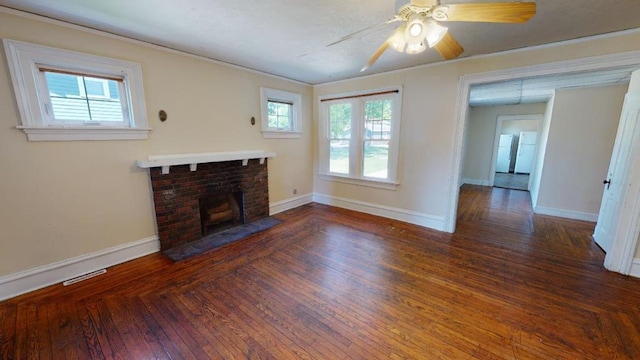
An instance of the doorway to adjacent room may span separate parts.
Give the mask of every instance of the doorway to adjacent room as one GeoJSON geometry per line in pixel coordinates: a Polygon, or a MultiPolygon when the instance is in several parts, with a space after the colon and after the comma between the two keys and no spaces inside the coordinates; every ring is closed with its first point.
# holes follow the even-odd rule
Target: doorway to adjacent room
{"type": "Polygon", "coordinates": [[[542,122],[543,114],[538,115],[519,115],[499,116],[497,120],[496,132],[494,145],[490,184],[495,187],[528,191],[530,186],[530,175],[532,171],[536,156],[539,130],[542,122]]]}

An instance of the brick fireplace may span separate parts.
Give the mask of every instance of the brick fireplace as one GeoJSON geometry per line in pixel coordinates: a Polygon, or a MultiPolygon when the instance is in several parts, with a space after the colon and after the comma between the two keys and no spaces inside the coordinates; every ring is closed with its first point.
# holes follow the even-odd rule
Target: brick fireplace
{"type": "Polygon", "coordinates": [[[266,157],[276,155],[271,153],[256,153],[239,152],[234,156],[224,153],[198,154],[194,156],[184,155],[178,160],[173,156],[137,162],[139,167],[149,168],[161,251],[165,251],[201,239],[207,235],[269,216],[268,175],[266,157]],[[228,158],[240,158],[237,160],[224,160],[228,158]]]}

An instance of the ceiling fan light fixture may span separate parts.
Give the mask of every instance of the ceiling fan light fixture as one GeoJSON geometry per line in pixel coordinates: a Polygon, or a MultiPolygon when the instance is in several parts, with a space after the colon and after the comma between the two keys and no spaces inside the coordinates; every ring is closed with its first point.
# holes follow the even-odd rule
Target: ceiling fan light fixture
{"type": "Polygon", "coordinates": [[[404,52],[407,44],[404,33],[405,33],[406,24],[404,24],[397,28],[394,32],[389,38],[388,41],[390,47],[399,52],[404,52]]]}
{"type": "Polygon", "coordinates": [[[426,46],[424,41],[416,44],[408,44],[406,48],[406,53],[409,54],[418,54],[426,50],[427,46],[426,46]]]}
{"type": "Polygon", "coordinates": [[[438,42],[444,38],[448,31],[447,27],[441,25],[435,21],[430,20],[425,23],[426,33],[426,39],[428,44],[430,48],[434,47],[438,42]]]}
{"type": "Polygon", "coordinates": [[[415,14],[410,17],[405,29],[404,34],[405,41],[409,44],[418,44],[423,41],[427,34],[427,27],[422,17],[417,14],[415,14]]]}

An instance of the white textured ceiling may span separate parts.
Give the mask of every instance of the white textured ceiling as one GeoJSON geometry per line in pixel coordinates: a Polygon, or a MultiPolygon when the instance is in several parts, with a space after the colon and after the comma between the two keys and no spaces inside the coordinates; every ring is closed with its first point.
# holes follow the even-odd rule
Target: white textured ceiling
{"type": "MultiPolygon", "coordinates": [[[[441,61],[439,55],[432,49],[418,55],[408,55],[389,50],[366,73],[360,73],[361,67],[397,25],[392,24],[331,47],[326,46],[345,35],[391,18],[395,11],[395,0],[319,0],[315,1],[285,0],[109,0],[98,1],[78,0],[0,0],[0,5],[113,33],[311,84],[321,83],[441,61]]],[[[537,45],[640,27],[640,0],[537,0],[538,13],[527,24],[446,23],[452,33],[465,49],[463,57],[537,45]]],[[[474,0],[441,0],[442,4],[466,2],[489,2],[474,0]]]]}

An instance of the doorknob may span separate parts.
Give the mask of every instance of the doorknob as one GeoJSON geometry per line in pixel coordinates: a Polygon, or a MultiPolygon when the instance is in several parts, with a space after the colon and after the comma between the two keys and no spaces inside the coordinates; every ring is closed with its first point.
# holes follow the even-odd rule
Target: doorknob
{"type": "Polygon", "coordinates": [[[604,180],[603,183],[605,185],[607,185],[607,190],[608,190],[611,184],[611,179],[607,180],[604,180]]]}

